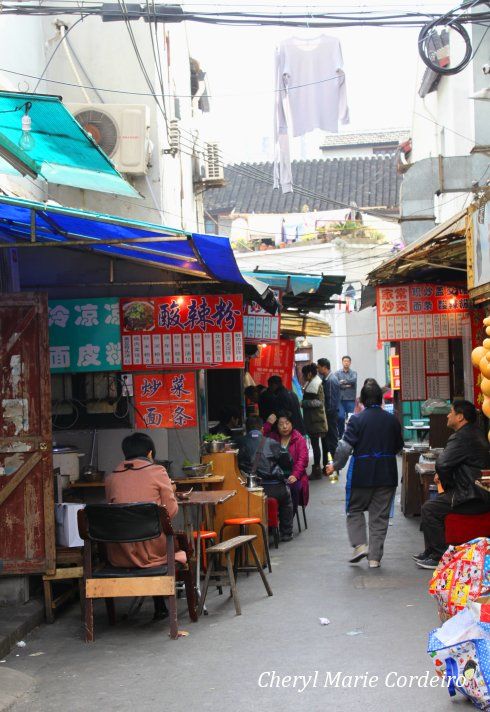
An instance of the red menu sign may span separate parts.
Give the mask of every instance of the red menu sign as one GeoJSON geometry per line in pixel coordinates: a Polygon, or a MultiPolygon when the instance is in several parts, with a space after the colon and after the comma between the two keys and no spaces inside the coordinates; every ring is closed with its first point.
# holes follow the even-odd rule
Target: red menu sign
{"type": "Polygon", "coordinates": [[[273,375],[279,375],[282,379],[283,385],[288,389],[292,389],[292,374],[294,365],[295,341],[282,339],[278,344],[268,344],[260,347],[260,357],[250,359],[249,371],[256,384],[260,384],[267,386],[268,378],[273,375]]]}
{"type": "Polygon", "coordinates": [[[134,392],[136,415],[136,427],[149,429],[162,428],[179,428],[197,427],[195,376],[194,372],[178,372],[165,374],[135,374],[134,379],[134,392]]]}
{"type": "Polygon", "coordinates": [[[120,299],[122,352],[122,368],[127,371],[148,370],[162,368],[231,368],[244,366],[243,328],[243,301],[241,295],[195,295],[191,296],[173,296],[160,298],[120,299]]]}
{"type": "Polygon", "coordinates": [[[400,390],[401,385],[400,370],[400,355],[394,355],[389,357],[390,373],[390,384],[392,390],[400,390]]]}
{"type": "Polygon", "coordinates": [[[469,300],[467,290],[462,287],[431,284],[412,284],[377,288],[377,302],[378,336],[380,341],[395,341],[419,339],[431,339],[460,337],[462,332],[461,325],[463,315],[468,312],[469,300]]]}

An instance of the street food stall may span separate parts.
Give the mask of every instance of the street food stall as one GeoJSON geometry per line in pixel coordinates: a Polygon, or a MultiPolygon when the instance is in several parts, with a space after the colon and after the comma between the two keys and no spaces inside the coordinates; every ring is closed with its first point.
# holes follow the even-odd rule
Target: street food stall
{"type": "Polygon", "coordinates": [[[202,434],[207,430],[206,371],[233,370],[240,372],[244,365],[243,306],[252,299],[268,312],[278,309],[272,292],[255,279],[251,285],[239,272],[228,239],[168,229],[162,226],[1,196],[0,201],[0,255],[3,270],[7,264],[12,293],[0,296],[0,355],[3,360],[0,455],[0,522],[9,535],[0,540],[1,575],[52,574],[56,570],[55,497],[80,501],[103,497],[103,472],[110,472],[121,458],[120,442],[135,428],[148,430],[156,443],[158,460],[179,472],[184,460],[199,461],[202,434]],[[56,493],[53,460],[57,463],[56,493]]]}

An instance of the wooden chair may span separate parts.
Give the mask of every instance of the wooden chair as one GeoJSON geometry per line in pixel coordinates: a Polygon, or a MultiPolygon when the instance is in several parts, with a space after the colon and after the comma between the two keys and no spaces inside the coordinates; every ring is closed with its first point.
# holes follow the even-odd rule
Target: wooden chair
{"type": "Polygon", "coordinates": [[[43,575],[43,582],[46,622],[53,623],[55,619],[54,613],[63,603],[76,595],[78,588],[80,592],[80,599],[82,599],[83,560],[82,547],[76,547],[71,548],[65,547],[57,547],[56,552],[56,569],[54,574],[47,574],[43,575]],[[71,581],[72,585],[54,596],[52,587],[61,581],[65,582],[71,581]]]}
{"type": "Polygon", "coordinates": [[[197,620],[194,582],[190,567],[177,564],[179,571],[176,567],[174,533],[168,513],[165,507],[152,503],[90,504],[78,512],[78,524],[80,536],[84,541],[83,562],[84,632],[85,642],[94,642],[93,611],[93,600],[99,598],[105,599],[110,624],[115,624],[115,611],[114,598],[121,597],[168,596],[170,624],[170,637],[174,639],[178,637],[176,594],[176,579],[184,581],[189,611],[192,620],[197,620]],[[111,566],[107,561],[99,568],[93,568],[93,543],[97,542],[103,544],[140,542],[159,538],[163,533],[166,537],[167,565],[149,568],[120,568],[111,566]]]}

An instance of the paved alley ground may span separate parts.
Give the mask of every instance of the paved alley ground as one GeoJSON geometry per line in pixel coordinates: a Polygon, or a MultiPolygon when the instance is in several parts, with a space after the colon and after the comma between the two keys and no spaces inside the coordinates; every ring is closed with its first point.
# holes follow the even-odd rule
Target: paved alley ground
{"type": "Polygon", "coordinates": [[[343,486],[323,480],[311,483],[311,501],[308,510],[309,529],[273,552],[273,572],[269,578],[275,596],[268,598],[257,574],[238,577],[243,615],[237,618],[227,592],[221,598],[213,588],[208,597],[209,615],[192,625],[185,614],[184,600],[180,600],[180,627],[191,635],[171,642],[166,623],[151,623],[152,607],[148,602],[135,620],[108,628],[103,605],[96,610],[96,642],[90,646],[81,641],[78,605],[65,610],[52,626],[43,625],[28,636],[26,648],[16,648],[3,665],[34,677],[35,687],[13,707],[14,712],[76,712],[89,710],[163,712],[199,711],[232,712],[299,710],[345,712],[358,708],[366,712],[468,710],[467,703],[450,701],[446,688],[419,687],[409,676],[433,675],[430,660],[425,652],[428,630],[438,625],[435,603],[426,595],[430,572],[418,570],[409,555],[423,548],[418,519],[405,519],[397,506],[393,525],[389,529],[385,556],[380,570],[368,570],[366,562],[352,567],[346,563],[349,553],[343,510],[343,486]],[[292,684],[285,676],[306,676],[307,685],[276,687],[277,682],[292,684]],[[379,678],[368,686],[355,675],[379,678]],[[319,618],[329,618],[330,625],[321,625],[319,618]]]}

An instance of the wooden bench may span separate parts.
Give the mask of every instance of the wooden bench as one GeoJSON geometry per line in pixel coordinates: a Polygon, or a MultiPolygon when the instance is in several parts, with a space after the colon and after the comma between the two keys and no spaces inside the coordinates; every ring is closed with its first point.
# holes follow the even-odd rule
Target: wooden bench
{"type": "Polygon", "coordinates": [[[83,569],[83,562],[82,547],[77,547],[71,548],[65,547],[56,549],[56,569],[54,574],[50,575],[43,575],[43,581],[46,623],[54,623],[54,613],[59,606],[70,598],[76,595],[77,589],[82,589],[83,569]],[[68,589],[53,598],[52,584],[61,581],[66,581],[73,580],[74,584],[68,589]]]}
{"type": "Polygon", "coordinates": [[[257,535],[240,535],[207,548],[206,552],[208,557],[209,563],[199,605],[199,615],[201,615],[203,610],[211,576],[216,578],[228,580],[236,611],[236,615],[241,615],[241,609],[236,582],[236,572],[234,569],[231,558],[231,553],[243,547],[247,547],[252,555],[256,568],[260,575],[269,596],[273,595],[271,588],[264,573],[254,546],[252,542],[257,538],[257,535]],[[214,570],[216,560],[224,555],[226,563],[226,571],[222,573],[214,570]]]}

